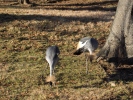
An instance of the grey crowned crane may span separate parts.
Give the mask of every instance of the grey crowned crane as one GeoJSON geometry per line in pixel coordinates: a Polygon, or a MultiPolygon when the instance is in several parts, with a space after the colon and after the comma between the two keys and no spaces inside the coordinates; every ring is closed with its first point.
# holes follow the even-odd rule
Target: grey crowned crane
{"type": "Polygon", "coordinates": [[[98,41],[95,39],[91,37],[85,37],[81,39],[80,39],[79,43],[78,41],[77,49],[74,53],[74,55],[79,55],[83,53],[85,54],[86,60],[86,73],[88,73],[88,60],[89,58],[90,62],[92,62],[93,58],[95,55],[94,51],[98,48],[98,41]],[[85,52],[89,52],[89,56],[85,53],[85,52]]]}
{"type": "Polygon", "coordinates": [[[55,84],[55,76],[53,75],[54,73],[54,68],[57,63],[59,59],[58,55],[60,54],[59,48],[56,46],[51,46],[47,48],[46,53],[46,57],[45,57],[49,65],[50,69],[50,77],[49,75],[46,79],[46,82],[49,82],[52,87],[52,84],[55,84]]]}

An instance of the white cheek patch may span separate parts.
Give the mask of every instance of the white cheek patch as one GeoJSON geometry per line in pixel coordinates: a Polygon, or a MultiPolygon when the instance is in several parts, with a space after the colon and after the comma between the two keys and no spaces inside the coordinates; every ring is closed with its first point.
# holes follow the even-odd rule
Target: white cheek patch
{"type": "Polygon", "coordinates": [[[77,49],[81,48],[85,45],[88,40],[85,42],[84,43],[79,41],[78,46],[77,44],[77,49]]]}

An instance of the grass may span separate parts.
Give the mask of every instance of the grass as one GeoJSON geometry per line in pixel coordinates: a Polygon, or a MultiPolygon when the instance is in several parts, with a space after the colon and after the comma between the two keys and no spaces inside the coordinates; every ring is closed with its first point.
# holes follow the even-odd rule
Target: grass
{"type": "MultiPolygon", "coordinates": [[[[0,100],[8,100],[6,99],[14,100],[47,100],[51,99],[54,100],[58,99],[65,100],[67,99],[72,100],[78,100],[76,99],[85,100],[91,99],[94,100],[98,100],[105,99],[103,100],[113,99],[117,99],[126,100],[133,99],[133,88],[132,81],[128,80],[129,81],[122,80],[120,76],[117,74],[118,79],[111,80],[112,84],[115,83],[115,86],[110,86],[112,85],[103,79],[107,77],[107,74],[101,66],[95,61],[91,64],[89,64],[89,74],[87,75],[85,70],[85,59],[84,55],[74,56],[73,53],[75,51],[77,43],[81,37],[88,36],[92,36],[99,41],[99,47],[97,53],[104,44],[107,37],[109,33],[109,31],[113,18],[115,11],[92,11],[88,11],[84,10],[80,11],[74,11],[71,9],[69,9],[64,5],[65,10],[52,9],[46,10],[45,8],[39,9],[26,8],[24,9],[20,8],[19,10],[14,8],[0,8],[0,16],[3,20],[0,20],[0,57],[0,100]],[[57,79],[56,86],[51,88],[48,84],[45,83],[45,79],[49,74],[49,68],[46,67],[47,63],[45,59],[45,52],[46,48],[51,45],[58,45],[61,52],[60,56],[60,60],[58,64],[55,69],[55,75],[57,79]]],[[[100,6],[112,7],[112,5],[105,4],[100,6]]],[[[117,6],[115,3],[113,7],[117,6]]]]}

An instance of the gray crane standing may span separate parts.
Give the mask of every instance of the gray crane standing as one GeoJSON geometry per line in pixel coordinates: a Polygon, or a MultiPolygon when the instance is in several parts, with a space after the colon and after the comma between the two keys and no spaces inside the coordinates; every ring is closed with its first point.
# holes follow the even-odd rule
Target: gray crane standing
{"type": "Polygon", "coordinates": [[[54,68],[57,63],[59,59],[58,55],[60,54],[59,48],[56,46],[51,46],[47,48],[46,53],[46,57],[45,57],[49,65],[50,69],[50,77],[49,75],[46,79],[46,82],[49,82],[52,87],[52,84],[55,84],[55,76],[53,75],[54,73],[54,68]]]}
{"type": "Polygon", "coordinates": [[[98,48],[98,41],[95,39],[91,37],[85,37],[81,39],[80,39],[79,43],[78,41],[77,49],[74,53],[74,55],[79,55],[83,53],[85,53],[86,59],[86,73],[88,73],[88,59],[89,59],[91,63],[93,59],[93,58],[95,55],[94,51],[98,48]],[[84,52],[89,52],[90,53],[89,56],[84,52]]]}

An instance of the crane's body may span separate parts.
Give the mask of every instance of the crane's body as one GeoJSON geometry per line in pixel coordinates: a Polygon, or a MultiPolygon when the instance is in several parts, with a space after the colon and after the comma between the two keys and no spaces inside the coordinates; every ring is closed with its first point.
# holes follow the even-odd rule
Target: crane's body
{"type": "Polygon", "coordinates": [[[90,56],[86,56],[86,68],[88,74],[88,63],[87,65],[88,61],[88,57],[90,58],[90,62],[92,62],[92,57],[93,59],[94,52],[98,47],[98,41],[95,39],[91,37],[85,37],[81,39],[80,39],[79,43],[78,41],[77,49],[74,53],[74,55],[79,55],[83,53],[87,52],[91,53],[88,55],[90,56]]]}
{"type": "Polygon", "coordinates": [[[59,59],[58,55],[60,54],[59,48],[56,46],[51,46],[47,48],[46,53],[46,57],[45,57],[49,65],[50,69],[50,76],[51,77],[47,78],[47,81],[51,82],[55,79],[53,79],[54,75],[53,77],[54,72],[54,68],[57,63],[59,59]]]}

